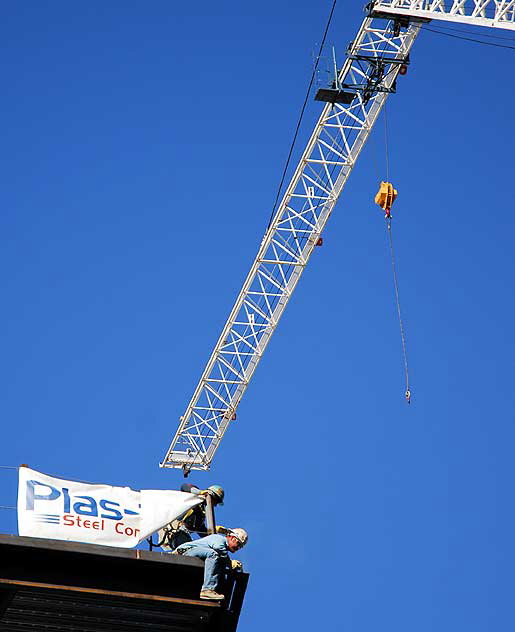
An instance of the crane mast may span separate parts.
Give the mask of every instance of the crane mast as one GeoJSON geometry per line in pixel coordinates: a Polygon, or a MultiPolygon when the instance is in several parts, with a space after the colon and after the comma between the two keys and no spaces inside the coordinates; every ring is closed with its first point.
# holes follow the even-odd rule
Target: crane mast
{"type": "Polygon", "coordinates": [[[390,93],[395,92],[396,78],[409,62],[409,53],[422,24],[433,18],[513,29],[515,0],[456,0],[446,9],[443,0],[377,0],[368,5],[368,14],[347,51],[347,57],[330,90],[319,91],[326,103],[281,201],[262,240],[259,250],[225,325],[161,464],[164,468],[183,468],[185,475],[191,470],[207,470],[230,423],[235,418],[237,408],[286,306],[317,244],[327,221],[366,141],[390,93]]]}

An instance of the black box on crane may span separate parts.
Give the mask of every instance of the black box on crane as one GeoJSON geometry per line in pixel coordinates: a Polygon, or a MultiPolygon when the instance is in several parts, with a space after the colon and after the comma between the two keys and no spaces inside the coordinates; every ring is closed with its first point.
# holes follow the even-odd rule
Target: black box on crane
{"type": "Polygon", "coordinates": [[[326,89],[320,88],[317,92],[315,96],[315,100],[320,101],[328,102],[333,104],[337,103],[344,104],[351,104],[355,96],[355,93],[345,91],[336,89],[326,89]]]}

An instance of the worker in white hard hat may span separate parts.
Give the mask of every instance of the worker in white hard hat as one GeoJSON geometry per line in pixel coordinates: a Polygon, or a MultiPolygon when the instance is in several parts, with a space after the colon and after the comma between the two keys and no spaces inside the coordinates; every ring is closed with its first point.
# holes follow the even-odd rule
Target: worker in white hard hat
{"type": "MultiPolygon", "coordinates": [[[[193,540],[192,535],[194,532],[203,537],[207,532],[205,512],[205,502],[204,502],[188,510],[184,515],[173,521],[159,531],[158,538],[158,545],[167,551],[172,551],[182,544],[193,540]]],[[[213,485],[203,490],[192,484],[186,483],[181,486],[181,491],[198,495],[211,497],[213,506],[219,505],[223,505],[225,493],[223,488],[218,485],[213,485]]]]}
{"type": "Polygon", "coordinates": [[[225,534],[217,533],[181,545],[172,553],[195,557],[205,560],[204,579],[199,598],[206,600],[222,600],[226,597],[217,590],[226,570],[242,571],[242,564],[237,560],[231,560],[228,554],[238,551],[248,542],[248,533],[241,528],[225,529],[225,534]]]}

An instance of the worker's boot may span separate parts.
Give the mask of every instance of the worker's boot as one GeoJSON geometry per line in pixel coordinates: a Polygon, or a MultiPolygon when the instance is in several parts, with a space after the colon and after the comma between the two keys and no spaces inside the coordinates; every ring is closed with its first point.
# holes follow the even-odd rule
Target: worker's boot
{"type": "Polygon", "coordinates": [[[200,592],[200,599],[211,600],[222,600],[226,597],[222,594],[218,593],[217,592],[213,590],[205,589],[200,592]]]}

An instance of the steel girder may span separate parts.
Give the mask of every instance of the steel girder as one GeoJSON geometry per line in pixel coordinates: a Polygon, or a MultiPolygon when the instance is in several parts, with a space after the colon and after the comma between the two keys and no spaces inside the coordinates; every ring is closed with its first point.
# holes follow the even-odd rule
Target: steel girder
{"type": "Polygon", "coordinates": [[[404,15],[410,17],[417,17],[425,19],[432,19],[471,24],[478,26],[485,26],[515,30],[515,0],[376,0],[373,4],[373,11],[387,14],[404,15]]]}
{"type": "Polygon", "coordinates": [[[259,251],[188,406],[160,467],[183,468],[186,474],[191,469],[207,470],[256,368],[311,255],[330,215],[389,93],[395,90],[395,83],[401,64],[408,61],[409,52],[419,30],[420,21],[404,22],[366,17],[349,51],[347,59],[339,74],[339,84],[354,92],[350,105],[326,104],[281,202],[264,236],[259,251]]]}

